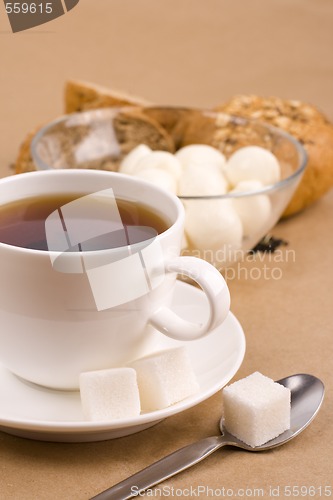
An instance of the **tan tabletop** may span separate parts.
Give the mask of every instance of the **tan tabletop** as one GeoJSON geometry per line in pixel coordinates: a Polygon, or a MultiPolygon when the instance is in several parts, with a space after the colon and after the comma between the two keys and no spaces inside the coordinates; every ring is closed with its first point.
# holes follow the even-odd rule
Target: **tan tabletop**
{"type": "MultiPolygon", "coordinates": [[[[129,91],[158,103],[212,107],[238,93],[252,93],[300,99],[315,104],[333,120],[333,29],[333,5],[331,0],[233,0],[121,0],[81,0],[76,8],[53,22],[25,32],[12,35],[2,2],[0,6],[0,51],[1,63],[0,86],[0,172],[2,176],[11,174],[9,166],[25,133],[36,125],[52,119],[62,113],[62,90],[64,81],[70,77],[82,79],[129,91]]],[[[322,409],[310,427],[299,437],[281,448],[262,454],[251,454],[234,449],[223,449],[190,470],[164,483],[164,489],[149,493],[156,498],[187,496],[198,494],[201,485],[201,498],[288,497],[292,497],[321,498],[333,493],[332,370],[333,348],[333,267],[331,263],[333,247],[333,191],[299,216],[280,223],[272,233],[288,241],[289,256],[276,263],[267,257],[262,261],[240,263],[237,273],[228,280],[232,298],[232,310],[244,328],[247,345],[245,358],[235,380],[258,370],[274,379],[303,371],[318,376],[326,383],[326,396],[322,409]]],[[[193,441],[218,433],[218,422],[221,412],[221,395],[217,394],[197,406],[165,420],[154,427],[131,436],[103,442],[74,444],[39,442],[0,433],[0,499],[27,500],[86,499],[174,450],[193,441]]]]}

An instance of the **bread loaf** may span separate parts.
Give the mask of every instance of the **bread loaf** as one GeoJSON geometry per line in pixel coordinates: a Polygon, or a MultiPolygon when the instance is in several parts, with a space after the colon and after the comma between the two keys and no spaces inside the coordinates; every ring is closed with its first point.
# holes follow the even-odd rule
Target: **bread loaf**
{"type": "Polygon", "coordinates": [[[302,143],[308,155],[308,163],[303,177],[297,189],[283,215],[287,216],[297,213],[317,200],[333,186],[333,126],[323,114],[313,106],[296,100],[287,100],[274,97],[267,98],[250,95],[242,95],[234,97],[229,101],[215,109],[230,114],[258,120],[269,123],[286,131],[302,143]]]}
{"type": "Polygon", "coordinates": [[[141,98],[130,95],[123,92],[106,88],[102,86],[87,82],[76,80],[70,80],[66,82],[64,95],[65,105],[65,113],[81,112],[82,111],[106,107],[139,106],[148,106],[152,103],[141,98]]]}

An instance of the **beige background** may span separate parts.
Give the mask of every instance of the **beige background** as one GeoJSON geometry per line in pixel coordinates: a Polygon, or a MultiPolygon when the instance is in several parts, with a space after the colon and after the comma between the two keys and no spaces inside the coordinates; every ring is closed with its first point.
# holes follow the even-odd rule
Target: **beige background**
{"type": "MultiPolygon", "coordinates": [[[[20,141],[28,130],[63,113],[62,94],[64,81],[70,77],[84,79],[131,92],[161,104],[177,104],[210,107],[226,100],[236,93],[253,93],[299,99],[315,104],[333,120],[333,28],[333,0],[80,0],[78,6],[65,16],[39,28],[12,35],[2,2],[0,6],[0,173],[10,175],[9,164],[14,160],[20,141]]],[[[264,454],[249,454],[231,449],[218,452],[201,464],[165,484],[177,488],[204,485],[214,488],[232,488],[237,499],[237,488],[247,489],[254,496],[254,488],[262,488],[269,499],[269,487],[300,486],[333,486],[332,403],[333,313],[332,228],[333,196],[333,191],[301,215],[277,225],[273,235],[284,237],[295,254],[294,261],[278,263],[283,278],[276,280],[233,279],[229,281],[232,298],[232,309],[243,325],[247,340],[247,354],[236,379],[258,370],[275,379],[297,371],[313,373],[325,380],[327,391],[324,406],[313,424],[297,439],[283,448],[264,454]]],[[[89,444],[58,444],[34,442],[0,433],[0,499],[85,499],[183,445],[218,432],[217,423],[221,412],[220,395],[216,395],[200,405],[137,435],[103,443],[89,444]]],[[[259,267],[270,264],[266,259],[259,267]]]]}

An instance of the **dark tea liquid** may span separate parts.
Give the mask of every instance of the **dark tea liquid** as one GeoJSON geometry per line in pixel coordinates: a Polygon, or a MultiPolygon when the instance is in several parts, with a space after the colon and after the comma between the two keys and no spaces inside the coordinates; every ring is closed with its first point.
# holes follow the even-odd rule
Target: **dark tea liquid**
{"type": "MultiPolygon", "coordinates": [[[[60,194],[32,197],[13,202],[0,207],[0,242],[19,247],[44,251],[53,249],[48,248],[45,229],[45,222],[49,215],[72,201],[85,196],[84,194],[74,193],[70,194],[60,194]]],[[[157,235],[163,232],[171,225],[150,208],[145,205],[117,198],[117,205],[122,222],[125,228],[139,226],[152,228],[157,235]]],[[[101,237],[92,249],[101,250],[123,245],[111,234],[101,237]]],[[[77,212],[75,223],[81,225],[82,228],[92,224],[105,224],[105,217],[100,221],[85,211],[82,216],[77,212]]],[[[105,204],[105,214],[109,209],[109,205],[101,200],[95,203],[105,204]]],[[[148,239],[143,236],[142,240],[148,239]]]]}

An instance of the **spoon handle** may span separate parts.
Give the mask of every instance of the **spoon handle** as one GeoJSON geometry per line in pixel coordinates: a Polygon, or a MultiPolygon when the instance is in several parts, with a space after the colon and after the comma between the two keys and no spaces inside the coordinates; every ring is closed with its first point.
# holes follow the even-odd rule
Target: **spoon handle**
{"type": "Polygon", "coordinates": [[[199,462],[227,443],[225,441],[222,436],[216,436],[203,439],[197,442],[186,446],[170,454],[135,474],[95,496],[89,500],[126,500],[137,496],[140,491],[142,492],[155,485],[169,478],[199,462]]]}

